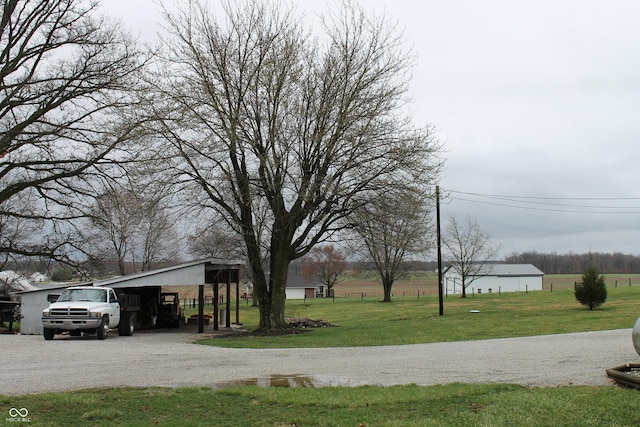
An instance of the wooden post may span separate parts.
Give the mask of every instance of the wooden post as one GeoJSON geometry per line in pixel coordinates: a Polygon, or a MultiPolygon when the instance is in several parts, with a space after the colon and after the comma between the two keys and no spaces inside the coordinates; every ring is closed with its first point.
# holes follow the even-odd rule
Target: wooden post
{"type": "Polygon", "coordinates": [[[229,328],[230,326],[230,316],[231,300],[230,296],[231,286],[230,288],[231,279],[229,271],[227,271],[226,290],[226,306],[225,327],[229,328]]]}
{"type": "Polygon", "coordinates": [[[239,271],[236,275],[236,318],[235,323],[239,325],[240,324],[239,313],[239,304],[240,299],[239,294],[239,271]]]}
{"type": "Polygon", "coordinates": [[[199,291],[198,296],[199,300],[198,313],[198,333],[203,333],[204,331],[204,285],[199,285],[199,291]]]}
{"type": "Polygon", "coordinates": [[[213,298],[213,313],[214,329],[215,331],[219,330],[219,289],[218,276],[216,273],[212,287],[213,286],[214,297],[213,298]]]}

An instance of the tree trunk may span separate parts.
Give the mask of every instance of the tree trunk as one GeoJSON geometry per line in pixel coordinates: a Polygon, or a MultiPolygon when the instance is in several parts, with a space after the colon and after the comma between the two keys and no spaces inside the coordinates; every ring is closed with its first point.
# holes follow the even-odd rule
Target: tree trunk
{"type": "Polygon", "coordinates": [[[271,304],[270,292],[265,277],[264,272],[261,272],[260,277],[254,276],[254,292],[256,295],[258,301],[259,313],[259,321],[258,330],[269,329],[270,322],[271,304]]]}
{"type": "Polygon", "coordinates": [[[268,282],[264,279],[265,284],[260,287],[254,278],[254,292],[259,303],[260,323],[259,321],[258,330],[263,331],[280,331],[288,328],[284,315],[285,311],[286,295],[285,291],[289,264],[288,260],[282,260],[272,264],[272,270],[268,282]]]}
{"type": "Polygon", "coordinates": [[[288,269],[289,263],[288,259],[280,259],[272,265],[275,267],[270,279],[271,292],[270,293],[271,300],[270,323],[270,330],[279,331],[284,330],[288,328],[284,315],[285,311],[286,295],[286,284],[288,273],[288,269]]]}
{"type": "Polygon", "coordinates": [[[247,250],[248,259],[250,264],[251,274],[253,282],[253,294],[254,306],[256,302],[259,309],[259,319],[258,330],[268,329],[270,326],[271,300],[270,293],[271,288],[268,283],[265,271],[262,262],[261,252],[252,230],[251,217],[250,211],[243,212],[244,231],[244,238],[247,250]]]}
{"type": "Polygon", "coordinates": [[[392,287],[394,280],[392,276],[388,274],[384,274],[382,278],[382,282],[384,295],[383,302],[391,302],[391,293],[392,287]]]}
{"type": "Polygon", "coordinates": [[[126,275],[126,273],[125,262],[124,257],[119,256],[117,262],[120,275],[126,275]]]}
{"type": "Polygon", "coordinates": [[[289,265],[290,261],[289,253],[290,247],[290,241],[283,235],[278,236],[274,233],[271,249],[269,286],[270,290],[270,304],[269,323],[264,329],[275,331],[279,331],[288,329],[288,325],[285,321],[286,283],[287,283],[289,265]]]}
{"type": "Polygon", "coordinates": [[[290,249],[291,239],[287,237],[289,234],[285,232],[274,232],[271,239],[270,266],[268,280],[266,274],[261,266],[256,265],[252,267],[254,271],[254,289],[259,301],[260,322],[258,326],[258,331],[270,331],[275,332],[289,329],[285,319],[286,286],[290,259],[290,249]]]}

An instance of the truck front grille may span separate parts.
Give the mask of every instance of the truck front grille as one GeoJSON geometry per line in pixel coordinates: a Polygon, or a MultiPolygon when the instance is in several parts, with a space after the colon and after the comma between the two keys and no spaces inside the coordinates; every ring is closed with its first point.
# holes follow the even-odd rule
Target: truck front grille
{"type": "Polygon", "coordinates": [[[54,308],[50,310],[50,316],[88,316],[88,309],[84,308],[54,308]]]}

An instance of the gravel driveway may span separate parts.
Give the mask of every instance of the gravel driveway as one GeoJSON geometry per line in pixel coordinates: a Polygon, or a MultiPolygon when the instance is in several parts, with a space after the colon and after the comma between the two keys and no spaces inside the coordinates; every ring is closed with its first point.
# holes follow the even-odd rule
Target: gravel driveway
{"type": "Polygon", "coordinates": [[[18,335],[1,335],[0,340],[6,360],[0,366],[0,394],[11,395],[101,387],[140,386],[218,386],[258,378],[267,381],[269,377],[300,375],[299,381],[310,381],[317,386],[328,385],[390,385],[415,383],[421,385],[443,384],[453,382],[480,383],[516,383],[531,386],[586,385],[606,385],[611,383],[605,374],[606,369],[627,363],[639,363],[639,357],[633,348],[630,329],[491,340],[397,346],[316,349],[231,349],[191,344],[199,335],[185,332],[141,333],[124,338],[111,333],[104,342],[92,337],[73,338],[56,336],[54,341],[46,341],[40,336],[18,335]]]}

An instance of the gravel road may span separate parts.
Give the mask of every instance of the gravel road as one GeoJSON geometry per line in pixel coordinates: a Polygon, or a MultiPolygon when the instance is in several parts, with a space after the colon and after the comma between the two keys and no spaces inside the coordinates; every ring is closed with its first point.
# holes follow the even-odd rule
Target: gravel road
{"type": "Polygon", "coordinates": [[[46,341],[40,336],[18,335],[1,335],[0,340],[5,361],[0,366],[0,395],[13,395],[102,387],[141,386],[222,386],[226,384],[238,384],[257,378],[264,381],[281,376],[297,376],[295,382],[310,382],[317,386],[330,385],[352,386],[365,384],[376,385],[416,384],[427,385],[455,382],[478,383],[516,383],[529,386],[586,385],[610,385],[605,369],[640,361],[633,347],[630,329],[619,330],[490,340],[396,346],[317,349],[231,349],[191,344],[200,335],[186,332],[139,333],[131,337],[121,337],[111,333],[104,342],[92,337],[73,338],[59,335],[52,341],[46,341]]]}

